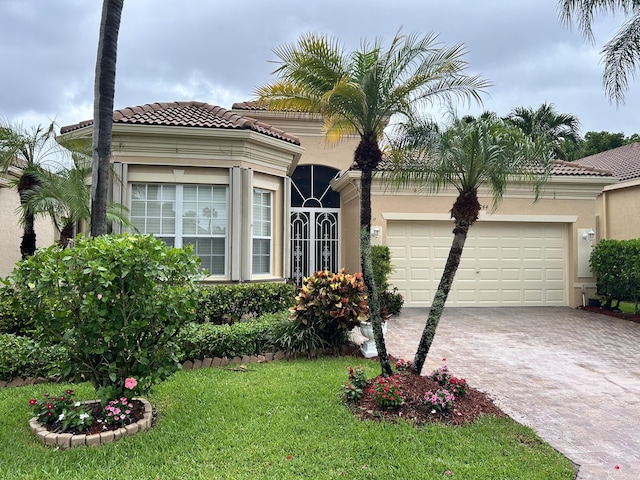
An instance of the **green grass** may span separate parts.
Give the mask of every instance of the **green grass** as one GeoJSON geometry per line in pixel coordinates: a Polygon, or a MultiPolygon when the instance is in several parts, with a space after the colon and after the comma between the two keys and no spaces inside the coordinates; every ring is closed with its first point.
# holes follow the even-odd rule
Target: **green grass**
{"type": "Polygon", "coordinates": [[[484,418],[473,426],[457,427],[432,426],[419,429],[407,423],[392,424],[357,420],[340,401],[338,393],[346,378],[345,365],[362,363],[372,377],[380,372],[376,363],[347,358],[287,361],[250,365],[250,371],[242,372],[214,368],[180,372],[157,388],[148,398],[159,411],[158,422],[151,430],[101,447],[82,447],[69,450],[57,450],[38,444],[27,425],[30,414],[28,400],[48,392],[55,394],[67,388],[74,388],[78,399],[93,397],[90,385],[40,385],[0,390],[0,478],[5,479],[240,479],[337,478],[360,479],[572,479],[572,467],[569,461],[539,439],[531,430],[508,419],[484,418]]]}

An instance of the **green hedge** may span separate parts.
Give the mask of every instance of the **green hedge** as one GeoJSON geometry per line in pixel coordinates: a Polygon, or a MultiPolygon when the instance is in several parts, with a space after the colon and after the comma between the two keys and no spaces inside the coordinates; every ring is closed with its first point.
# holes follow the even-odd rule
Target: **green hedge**
{"type": "Polygon", "coordinates": [[[248,284],[225,284],[210,286],[201,286],[196,315],[196,322],[200,323],[227,324],[233,324],[242,319],[261,317],[262,315],[280,312],[292,307],[295,303],[296,287],[289,283],[250,283],[248,284]]]}
{"type": "Polygon", "coordinates": [[[240,322],[230,325],[226,324],[218,325],[212,323],[202,324],[192,323],[183,328],[178,336],[177,342],[181,345],[182,355],[182,360],[188,360],[221,357],[228,357],[254,355],[273,351],[276,338],[283,325],[289,323],[289,311],[283,311],[276,314],[267,314],[258,319],[240,322]]]}
{"type": "Polygon", "coordinates": [[[0,380],[9,381],[17,377],[41,377],[48,378],[52,376],[58,376],[60,372],[60,364],[68,357],[65,348],[59,345],[51,346],[42,345],[33,339],[12,334],[0,334],[0,380]]]}
{"type": "Polygon", "coordinates": [[[590,263],[593,271],[597,277],[597,294],[603,298],[606,308],[612,308],[615,301],[617,307],[620,301],[629,301],[635,303],[637,312],[640,298],[640,238],[631,240],[600,240],[591,254],[590,263]]]}

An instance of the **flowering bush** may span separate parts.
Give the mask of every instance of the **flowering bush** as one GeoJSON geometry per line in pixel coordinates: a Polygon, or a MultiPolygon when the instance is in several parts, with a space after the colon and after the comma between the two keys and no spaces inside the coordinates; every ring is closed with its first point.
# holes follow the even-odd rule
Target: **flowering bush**
{"type": "Polygon", "coordinates": [[[367,302],[366,288],[361,273],[347,274],[343,268],[335,274],[328,271],[319,271],[307,278],[295,300],[297,304],[289,310],[293,313],[289,319],[296,321],[312,331],[316,331],[329,346],[337,346],[345,338],[344,334],[360,324],[368,318],[369,310],[367,302]]]}
{"type": "Polygon", "coordinates": [[[348,379],[343,386],[342,395],[343,400],[348,403],[355,403],[359,401],[362,396],[363,389],[366,385],[366,374],[362,366],[359,365],[353,368],[348,367],[348,379]]]}
{"type": "Polygon", "coordinates": [[[14,290],[28,305],[39,333],[46,342],[60,344],[66,347],[68,355],[61,366],[63,376],[83,377],[92,383],[104,405],[110,399],[125,396],[124,378],[136,376],[140,392],[145,393],[155,384],[167,378],[179,368],[178,346],[174,340],[180,328],[195,318],[199,261],[191,247],[182,249],[168,247],[159,239],[145,235],[105,235],[96,238],[77,238],[74,248],[62,249],[56,246],[40,250],[33,256],[20,262],[9,277],[5,287],[14,290]]]}
{"type": "Polygon", "coordinates": [[[447,366],[445,365],[440,367],[439,367],[432,372],[428,377],[430,379],[438,383],[439,385],[444,386],[448,385],[452,376],[447,366]]]}
{"type": "Polygon", "coordinates": [[[449,381],[448,389],[457,397],[465,395],[467,391],[467,381],[463,378],[458,378],[452,376],[449,381]]]}
{"type": "Polygon", "coordinates": [[[412,361],[408,360],[400,359],[396,361],[395,366],[396,371],[400,372],[409,371],[411,370],[413,365],[412,361]]]}
{"type": "Polygon", "coordinates": [[[40,423],[47,426],[48,430],[53,432],[73,430],[81,431],[92,424],[93,418],[87,406],[73,399],[73,390],[67,389],[64,394],[57,397],[45,394],[41,400],[31,399],[29,402],[34,414],[40,423]]]}
{"type": "Polygon", "coordinates": [[[454,394],[449,391],[445,389],[440,389],[434,392],[428,390],[425,394],[425,401],[426,405],[432,407],[434,411],[438,411],[445,412],[450,411],[453,405],[455,398],[454,394]]]}
{"type": "Polygon", "coordinates": [[[456,396],[461,396],[466,394],[467,390],[467,381],[463,378],[458,378],[453,376],[446,365],[435,369],[428,377],[452,393],[456,396]]]}
{"type": "Polygon", "coordinates": [[[383,407],[398,407],[402,405],[404,399],[402,391],[402,385],[398,375],[395,375],[387,377],[377,377],[370,391],[374,396],[377,405],[383,407]]]}

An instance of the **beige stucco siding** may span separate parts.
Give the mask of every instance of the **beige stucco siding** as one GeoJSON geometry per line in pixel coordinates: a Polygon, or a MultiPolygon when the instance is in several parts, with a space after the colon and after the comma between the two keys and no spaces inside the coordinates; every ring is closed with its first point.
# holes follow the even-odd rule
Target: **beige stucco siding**
{"type": "Polygon", "coordinates": [[[640,179],[630,181],[613,185],[605,188],[603,192],[598,198],[597,206],[598,224],[598,238],[623,240],[640,238],[640,222],[639,218],[640,208],[640,179]]]}

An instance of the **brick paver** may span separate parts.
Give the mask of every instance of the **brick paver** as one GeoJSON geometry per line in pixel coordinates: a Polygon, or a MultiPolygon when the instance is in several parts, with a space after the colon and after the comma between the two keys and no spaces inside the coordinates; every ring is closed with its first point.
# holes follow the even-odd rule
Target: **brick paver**
{"type": "MultiPolygon", "coordinates": [[[[504,308],[446,308],[424,369],[425,374],[445,359],[454,374],[465,377],[471,385],[488,393],[500,407],[514,419],[531,427],[550,444],[580,466],[578,480],[640,480],[640,324],[569,308],[554,307],[504,308]]],[[[404,308],[400,315],[389,320],[386,342],[389,353],[397,357],[413,359],[428,310],[404,308]]]]}

